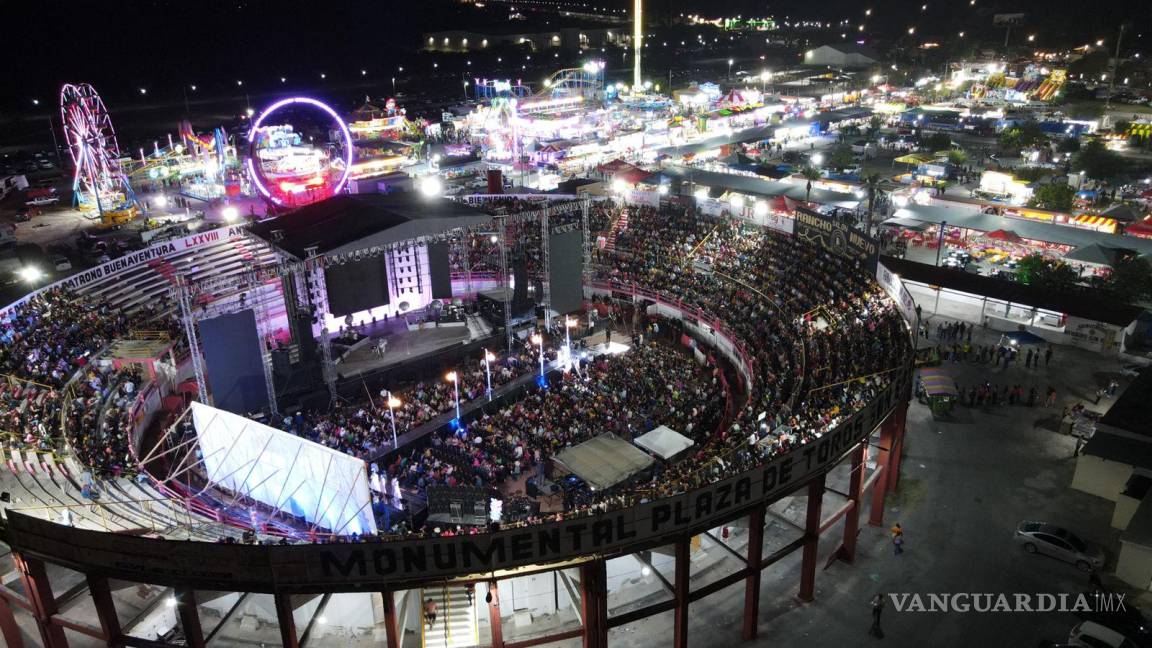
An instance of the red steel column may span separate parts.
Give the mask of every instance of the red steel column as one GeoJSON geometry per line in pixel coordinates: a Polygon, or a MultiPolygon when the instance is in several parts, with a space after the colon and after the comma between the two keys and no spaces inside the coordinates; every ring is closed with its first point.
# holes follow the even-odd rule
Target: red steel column
{"type": "Polygon", "coordinates": [[[115,606],[106,577],[89,574],[86,578],[89,591],[93,601],[101,627],[108,645],[113,646],[118,645],[123,638],[122,632],[115,606]]]}
{"type": "Polygon", "coordinates": [[[814,597],[814,583],[820,530],[822,499],[825,487],[825,475],[822,474],[810,482],[808,486],[808,498],[805,528],[800,589],[798,597],[805,602],[812,601],[814,597]]]}
{"type": "Polygon", "coordinates": [[[278,593],[274,595],[274,601],[281,638],[283,648],[299,648],[299,641],[295,622],[290,594],[278,593]]]}
{"type": "Polygon", "coordinates": [[[401,639],[395,603],[395,596],[392,590],[385,588],[381,593],[382,598],[387,648],[400,648],[401,639]]]}
{"type": "Polygon", "coordinates": [[[758,614],[761,580],[761,567],[763,548],[763,540],[766,510],[766,505],[761,505],[752,511],[749,517],[749,532],[747,558],[747,566],[748,574],[745,580],[745,592],[742,636],[745,641],[754,640],[758,635],[758,614]]]}
{"type": "Polygon", "coordinates": [[[0,636],[4,641],[4,645],[10,648],[24,648],[25,645],[13,612],[12,607],[8,600],[0,595],[0,636]]]}
{"type": "Polygon", "coordinates": [[[691,538],[687,536],[675,541],[674,594],[674,630],[673,648],[688,648],[688,632],[689,620],[688,616],[689,592],[690,546],[691,538]]]}
{"type": "Polygon", "coordinates": [[[904,403],[893,411],[889,418],[892,424],[892,451],[889,457],[889,464],[890,473],[886,483],[889,492],[895,492],[899,482],[901,461],[906,424],[908,404],[904,403]]]}
{"type": "Polygon", "coordinates": [[[873,526],[883,526],[885,502],[885,496],[888,490],[887,482],[890,476],[890,461],[893,439],[892,428],[889,422],[891,416],[881,424],[880,438],[877,446],[876,467],[880,472],[872,487],[872,499],[869,518],[869,524],[873,526]]]}
{"type": "Polygon", "coordinates": [[[582,606],[582,614],[584,625],[583,648],[607,648],[608,644],[606,561],[601,558],[580,565],[580,575],[582,606]]]}
{"type": "Polygon", "coordinates": [[[20,574],[27,597],[32,606],[44,648],[67,648],[68,644],[63,628],[52,623],[52,617],[59,611],[46,573],[44,561],[15,555],[13,557],[20,574]]]}
{"type": "Polygon", "coordinates": [[[866,442],[861,442],[851,454],[851,469],[849,489],[848,493],[851,507],[846,513],[844,524],[844,534],[841,557],[844,561],[852,565],[854,561],[859,530],[859,523],[865,465],[864,464],[868,446],[866,442]]]}
{"type": "Polygon", "coordinates": [[[492,644],[493,648],[503,648],[504,644],[502,635],[501,614],[500,616],[498,585],[496,580],[492,580],[488,582],[489,592],[491,600],[488,603],[490,624],[491,628],[492,644]]]}
{"type": "Polygon", "coordinates": [[[189,648],[202,648],[206,646],[198,613],[196,596],[193,590],[177,589],[175,593],[177,614],[189,648]]]}

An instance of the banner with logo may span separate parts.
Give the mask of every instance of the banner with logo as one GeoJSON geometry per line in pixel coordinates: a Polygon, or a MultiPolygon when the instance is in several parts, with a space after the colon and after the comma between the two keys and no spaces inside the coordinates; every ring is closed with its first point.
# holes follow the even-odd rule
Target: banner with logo
{"type": "Polygon", "coordinates": [[[260,592],[304,590],[350,591],[497,571],[531,565],[546,565],[590,555],[632,551],[737,519],[753,506],[786,496],[835,465],[910,396],[911,371],[903,371],[862,410],[847,418],[822,437],[751,470],[686,493],[596,515],[572,517],[563,521],[479,534],[394,541],[289,546],[235,545],[163,540],[71,528],[9,510],[8,525],[14,551],[85,572],[95,572],[123,580],[218,590],[260,592]]]}
{"type": "Polygon", "coordinates": [[[797,238],[817,245],[833,253],[858,260],[868,272],[875,274],[879,258],[879,246],[876,240],[857,229],[847,220],[819,213],[805,207],[797,206],[795,212],[794,234],[797,238]]]}

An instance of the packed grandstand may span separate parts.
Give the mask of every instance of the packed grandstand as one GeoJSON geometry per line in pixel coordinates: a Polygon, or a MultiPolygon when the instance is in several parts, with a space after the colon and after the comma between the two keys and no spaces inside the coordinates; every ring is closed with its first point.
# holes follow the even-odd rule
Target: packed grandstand
{"type": "MultiPolygon", "coordinates": [[[[528,381],[497,409],[481,409],[400,449],[390,448],[393,419],[401,434],[437,419],[456,405],[451,386],[436,374],[390,386],[401,405],[390,412],[384,398],[371,395],[325,409],[299,409],[274,422],[286,431],[373,462],[381,478],[417,498],[430,486],[471,486],[511,501],[524,499],[525,478],[545,472],[557,453],[607,431],[628,439],[662,424],[679,431],[695,443],[687,454],[620,488],[566,492],[561,502],[505,516],[504,527],[631,506],[685,492],[749,469],[828,434],[906,370],[910,360],[909,329],[891,299],[858,263],[782,233],[729,218],[713,218],[680,206],[621,206],[606,202],[593,207],[588,226],[596,245],[587,273],[585,310],[597,314],[595,329],[582,317],[576,338],[596,331],[631,341],[628,353],[584,357],[575,371],[555,374],[549,382],[528,381]],[[739,362],[731,362],[690,338],[679,321],[639,311],[612,293],[644,297],[666,303],[710,326],[734,345],[739,362]]],[[[0,435],[11,476],[3,482],[33,515],[79,526],[113,531],[148,527],[155,535],[210,540],[256,530],[267,541],[324,541],[330,536],[306,533],[289,519],[248,530],[250,518],[225,513],[212,493],[154,481],[142,470],[136,425],[147,376],[100,359],[114,339],[157,335],[172,340],[175,360],[187,357],[168,276],[161,264],[147,264],[117,280],[77,288],[53,287],[6,309],[0,322],[0,373],[6,374],[0,435]],[[222,524],[194,534],[184,522],[194,515],[222,524]],[[81,503],[105,506],[111,516],[65,505],[81,503]],[[205,502],[189,504],[190,492],[205,502]]],[[[247,240],[201,248],[170,264],[177,269],[226,275],[268,260],[268,253],[247,240]]],[[[453,272],[491,276],[501,271],[490,227],[471,228],[452,256],[453,272]]],[[[537,371],[535,347],[520,339],[492,365],[492,386],[498,388],[537,371]]],[[[412,522],[379,518],[382,538],[480,533],[487,528],[412,522]]],[[[485,370],[480,361],[458,367],[461,402],[486,398],[485,370]]],[[[529,273],[541,277],[537,227],[524,226],[509,234],[530,258],[529,273]]],[[[535,205],[508,199],[484,203],[490,213],[515,214],[535,205]]],[[[564,332],[542,330],[550,360],[560,351],[564,332]]],[[[178,412],[153,426],[169,425],[178,412]]]]}

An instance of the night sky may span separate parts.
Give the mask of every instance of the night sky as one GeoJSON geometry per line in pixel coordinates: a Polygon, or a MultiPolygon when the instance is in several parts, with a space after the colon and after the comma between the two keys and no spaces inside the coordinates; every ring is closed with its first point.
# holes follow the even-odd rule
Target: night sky
{"type": "MultiPolygon", "coordinates": [[[[6,82],[0,85],[0,122],[33,110],[32,98],[50,105],[63,81],[88,81],[97,86],[108,103],[140,101],[138,87],[148,87],[154,100],[179,100],[180,89],[194,82],[209,92],[225,92],[235,87],[235,80],[245,80],[253,92],[281,76],[316,80],[323,71],[334,81],[355,76],[360,69],[394,69],[397,61],[415,61],[421,32],[432,29],[467,28],[474,11],[447,0],[333,0],[246,0],[220,1],[130,0],[115,2],[45,0],[41,2],[4,3],[6,28],[0,49],[9,66],[6,82]]],[[[868,27],[878,37],[901,32],[914,23],[924,36],[964,29],[995,42],[1002,30],[991,28],[992,13],[1022,11],[1029,14],[1023,29],[1041,34],[1041,42],[1076,43],[1114,35],[1120,18],[1138,16],[1139,0],[1110,0],[1090,3],[1067,0],[978,0],[975,8],[966,0],[886,0],[870,5],[859,0],[826,0],[821,2],[730,0],[648,0],[650,18],[658,23],[662,13],[699,11],[711,14],[775,15],[859,22],[867,5],[874,8],[868,27]],[[922,3],[929,2],[929,11],[920,11],[922,3]]],[[[630,7],[628,0],[589,0],[596,6],[630,7]]],[[[1135,46],[1143,45],[1134,28],[1128,42],[1135,46]]]]}

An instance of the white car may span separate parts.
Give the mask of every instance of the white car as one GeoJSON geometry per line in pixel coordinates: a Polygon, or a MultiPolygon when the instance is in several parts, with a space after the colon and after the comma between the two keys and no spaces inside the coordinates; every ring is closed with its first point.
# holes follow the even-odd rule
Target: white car
{"type": "Polygon", "coordinates": [[[1136,644],[1120,633],[1095,622],[1089,621],[1084,621],[1074,627],[1069,634],[1069,645],[1085,648],[1137,648],[1136,644]]]}
{"type": "Polygon", "coordinates": [[[67,271],[72,269],[72,265],[67,257],[63,255],[53,255],[50,259],[56,271],[67,271]]]}
{"type": "Polygon", "coordinates": [[[44,197],[36,198],[26,201],[25,205],[33,206],[37,206],[53,204],[59,202],[60,199],[57,197],[44,197]]]}

